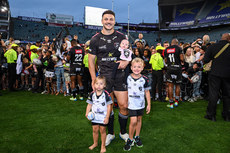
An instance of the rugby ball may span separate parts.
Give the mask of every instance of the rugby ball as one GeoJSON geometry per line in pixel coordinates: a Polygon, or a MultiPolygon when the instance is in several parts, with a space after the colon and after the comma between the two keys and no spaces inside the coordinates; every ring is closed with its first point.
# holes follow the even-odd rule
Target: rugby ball
{"type": "Polygon", "coordinates": [[[66,67],[70,67],[70,63],[66,63],[66,67]]]}
{"type": "Polygon", "coordinates": [[[34,59],[33,60],[33,64],[38,65],[36,66],[42,65],[42,64],[41,60],[40,60],[36,58],[34,59]]]}
{"type": "Polygon", "coordinates": [[[87,117],[89,120],[93,120],[95,118],[95,114],[93,112],[89,112],[87,117]]]}
{"type": "Polygon", "coordinates": [[[197,83],[195,82],[199,81],[199,76],[198,75],[194,75],[191,79],[193,83],[197,83]]]}

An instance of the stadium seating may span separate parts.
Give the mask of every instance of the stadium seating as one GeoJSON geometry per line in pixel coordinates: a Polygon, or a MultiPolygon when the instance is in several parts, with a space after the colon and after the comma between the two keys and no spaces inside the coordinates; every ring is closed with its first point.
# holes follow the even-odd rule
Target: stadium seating
{"type": "Polygon", "coordinates": [[[228,0],[219,0],[217,4],[210,12],[205,18],[201,19],[199,23],[217,22],[220,21],[224,20],[228,20],[229,22],[230,16],[230,9],[229,5],[230,1],[228,0]]]}
{"type": "Polygon", "coordinates": [[[196,3],[184,5],[178,5],[176,8],[176,13],[174,21],[170,23],[169,27],[174,27],[189,26],[193,25],[195,22],[195,18],[197,14],[200,10],[202,5],[203,5],[203,2],[198,2],[200,3],[196,3]]]}

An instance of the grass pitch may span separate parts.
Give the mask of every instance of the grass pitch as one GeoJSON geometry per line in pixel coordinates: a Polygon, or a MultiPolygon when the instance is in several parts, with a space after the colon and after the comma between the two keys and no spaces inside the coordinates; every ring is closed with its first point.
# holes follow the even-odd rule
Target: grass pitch
{"type": "MultiPolygon", "coordinates": [[[[87,153],[100,152],[100,145],[92,151],[87,148],[93,143],[91,123],[85,117],[86,102],[79,100],[75,102],[70,101],[68,97],[48,95],[34,94],[30,92],[11,92],[4,91],[0,97],[0,153],[87,153]]],[[[166,107],[166,103],[156,102],[152,102],[152,108],[149,115],[144,115],[142,130],[140,136],[144,145],[143,148],[132,147],[130,153],[218,153],[230,153],[230,123],[225,121],[221,118],[222,104],[218,105],[217,116],[217,122],[212,122],[203,118],[207,105],[207,101],[200,101],[193,103],[186,102],[182,103],[175,109],[170,109],[166,107]]],[[[107,148],[107,152],[112,153],[118,153],[123,152],[124,141],[121,140],[118,135],[119,131],[118,114],[118,109],[114,109],[115,113],[115,130],[116,138],[107,148]]]]}

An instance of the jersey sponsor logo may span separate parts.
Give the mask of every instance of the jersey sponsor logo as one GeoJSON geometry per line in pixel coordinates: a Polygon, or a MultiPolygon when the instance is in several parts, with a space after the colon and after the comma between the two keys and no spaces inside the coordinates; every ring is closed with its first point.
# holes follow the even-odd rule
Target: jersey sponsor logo
{"type": "Polygon", "coordinates": [[[113,57],[109,58],[103,58],[100,60],[104,62],[107,61],[116,61],[117,59],[117,57],[113,57]]]}
{"type": "Polygon", "coordinates": [[[175,48],[170,48],[172,49],[167,49],[167,53],[170,54],[171,53],[175,53],[175,48]]]}
{"type": "Polygon", "coordinates": [[[107,49],[106,45],[102,45],[104,46],[99,46],[99,49],[107,49]]]}
{"type": "Polygon", "coordinates": [[[119,42],[115,42],[114,45],[114,46],[117,50],[119,47],[120,42],[119,44],[119,42]]]}
{"type": "Polygon", "coordinates": [[[80,49],[76,49],[75,52],[75,54],[81,54],[82,52],[82,50],[80,49]]]}
{"type": "Polygon", "coordinates": [[[99,108],[98,107],[95,113],[98,114],[104,114],[104,111],[103,111],[99,108]]]}
{"type": "Polygon", "coordinates": [[[113,41],[109,39],[108,38],[107,43],[111,43],[113,41]]]}
{"type": "Polygon", "coordinates": [[[100,37],[101,40],[105,41],[107,40],[103,37],[100,37]]]}
{"type": "Polygon", "coordinates": [[[129,95],[129,97],[134,98],[140,98],[140,96],[136,95],[129,95]]]}
{"type": "Polygon", "coordinates": [[[76,68],[75,70],[76,72],[80,72],[81,70],[81,68],[76,68]]]}
{"type": "Polygon", "coordinates": [[[177,79],[177,75],[171,74],[171,78],[173,79],[177,79]]]}
{"type": "Polygon", "coordinates": [[[108,56],[111,57],[113,57],[113,53],[111,53],[109,52],[108,56]]]}
{"type": "Polygon", "coordinates": [[[114,40],[118,37],[116,36],[115,36],[111,39],[114,40]]]}

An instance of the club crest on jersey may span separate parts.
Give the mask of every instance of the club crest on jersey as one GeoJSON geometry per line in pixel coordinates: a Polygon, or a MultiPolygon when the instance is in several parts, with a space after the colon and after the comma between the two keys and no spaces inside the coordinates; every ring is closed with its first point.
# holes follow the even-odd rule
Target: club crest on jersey
{"type": "Polygon", "coordinates": [[[169,48],[171,49],[167,49],[167,53],[170,54],[171,53],[175,53],[175,48],[169,48]]]}
{"type": "Polygon", "coordinates": [[[143,88],[141,87],[139,87],[139,89],[141,92],[143,88]]]}
{"type": "Polygon", "coordinates": [[[104,103],[103,101],[102,106],[105,106],[105,102],[104,103]]]}
{"type": "Polygon", "coordinates": [[[119,44],[120,43],[116,42],[115,41],[114,46],[117,50],[119,48],[119,44]]]}
{"type": "Polygon", "coordinates": [[[76,49],[75,52],[75,54],[81,54],[82,52],[82,50],[80,49],[76,49]]]}
{"type": "Polygon", "coordinates": [[[127,59],[128,58],[130,54],[129,50],[125,49],[124,51],[124,55],[127,59]]]}

